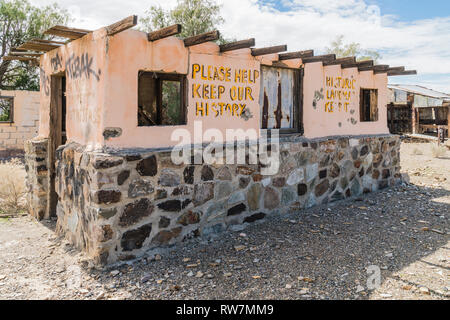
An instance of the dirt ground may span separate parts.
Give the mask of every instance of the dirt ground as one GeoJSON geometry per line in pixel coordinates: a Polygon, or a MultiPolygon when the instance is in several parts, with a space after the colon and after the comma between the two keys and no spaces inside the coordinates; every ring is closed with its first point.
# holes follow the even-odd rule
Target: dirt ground
{"type": "Polygon", "coordinates": [[[272,216],[262,224],[255,225],[239,232],[223,234],[208,240],[194,240],[132,263],[101,270],[90,268],[83,255],[63,240],[54,236],[54,222],[38,223],[26,216],[0,219],[0,299],[253,299],[425,299],[446,300],[450,299],[450,248],[449,225],[450,201],[450,152],[438,159],[431,157],[431,144],[402,144],[402,161],[403,173],[409,173],[411,183],[351,201],[345,201],[315,208],[285,216],[272,216]]]}

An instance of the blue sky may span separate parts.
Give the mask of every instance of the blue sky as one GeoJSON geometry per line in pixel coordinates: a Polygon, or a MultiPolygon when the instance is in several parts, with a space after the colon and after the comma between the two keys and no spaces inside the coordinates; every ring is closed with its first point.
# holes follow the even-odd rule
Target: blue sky
{"type": "MultiPolygon", "coordinates": [[[[450,93],[450,0],[413,0],[239,0],[217,0],[222,6],[222,15],[227,23],[219,26],[219,30],[228,38],[245,39],[255,37],[257,47],[283,44],[287,44],[290,51],[314,49],[317,54],[323,53],[333,40],[342,35],[346,43],[358,42],[365,49],[375,50],[383,54],[379,63],[394,66],[404,66],[408,69],[417,69],[419,76],[391,77],[390,83],[419,84],[437,90],[450,93]]],[[[176,5],[177,0],[95,0],[57,0],[58,4],[68,10],[75,19],[71,26],[81,28],[96,29],[110,24],[132,14],[142,17],[151,5],[159,5],[166,9],[170,9],[176,5]]],[[[46,5],[56,0],[30,0],[37,5],[46,5]]]]}

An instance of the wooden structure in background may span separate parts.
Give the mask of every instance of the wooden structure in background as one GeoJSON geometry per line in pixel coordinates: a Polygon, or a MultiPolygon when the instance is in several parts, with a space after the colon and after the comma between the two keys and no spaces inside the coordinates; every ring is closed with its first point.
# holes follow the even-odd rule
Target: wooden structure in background
{"type": "MultiPolygon", "coordinates": [[[[431,90],[421,86],[407,85],[388,85],[391,95],[388,107],[388,125],[391,133],[400,134],[427,134],[436,136],[439,128],[443,128],[446,132],[446,137],[448,137],[448,132],[450,120],[450,95],[431,90]]],[[[400,68],[391,68],[393,73],[405,72],[400,68]]]]}

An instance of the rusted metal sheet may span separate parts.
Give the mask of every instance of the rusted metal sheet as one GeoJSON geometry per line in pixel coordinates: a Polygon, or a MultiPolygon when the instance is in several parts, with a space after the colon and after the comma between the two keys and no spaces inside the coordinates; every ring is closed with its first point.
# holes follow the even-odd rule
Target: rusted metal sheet
{"type": "Polygon", "coordinates": [[[292,69],[269,67],[263,65],[262,70],[260,103],[263,107],[261,110],[261,116],[262,122],[261,127],[264,129],[291,129],[295,128],[294,106],[295,104],[294,98],[296,87],[295,76],[296,78],[296,71],[292,69]]]}

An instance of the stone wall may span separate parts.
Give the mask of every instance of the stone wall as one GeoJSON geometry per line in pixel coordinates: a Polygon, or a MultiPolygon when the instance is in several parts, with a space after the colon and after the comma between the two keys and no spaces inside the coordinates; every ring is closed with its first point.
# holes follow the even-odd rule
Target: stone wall
{"type": "Polygon", "coordinates": [[[48,185],[48,164],[47,162],[48,158],[47,154],[48,142],[47,138],[42,140],[30,140],[25,143],[25,167],[27,174],[26,186],[28,190],[27,197],[28,208],[30,215],[39,220],[44,219],[47,207],[48,185]]]}
{"type": "Polygon", "coordinates": [[[99,153],[85,151],[81,145],[71,144],[58,149],[56,189],[60,199],[58,206],[58,231],[89,254],[100,265],[122,260],[128,260],[143,255],[148,249],[169,245],[195,237],[216,233],[232,228],[236,225],[252,223],[262,220],[268,215],[302,209],[321,204],[361,195],[391,186],[401,181],[399,152],[400,141],[398,136],[373,136],[353,138],[340,138],[324,140],[308,140],[298,137],[292,137],[281,141],[280,146],[282,166],[276,176],[261,176],[260,166],[220,165],[216,166],[200,165],[179,166],[173,165],[168,151],[121,150],[121,152],[99,153]]]}
{"type": "MultiPolygon", "coordinates": [[[[38,91],[9,91],[1,90],[0,96],[12,97],[14,102],[13,111],[13,121],[10,123],[6,123],[0,122],[0,153],[1,155],[3,150],[20,151],[23,153],[25,140],[26,142],[36,136],[37,136],[39,125],[40,94],[38,91]]],[[[9,156],[6,152],[5,158],[9,156]]]]}

